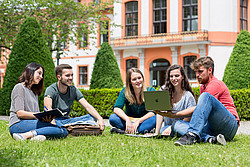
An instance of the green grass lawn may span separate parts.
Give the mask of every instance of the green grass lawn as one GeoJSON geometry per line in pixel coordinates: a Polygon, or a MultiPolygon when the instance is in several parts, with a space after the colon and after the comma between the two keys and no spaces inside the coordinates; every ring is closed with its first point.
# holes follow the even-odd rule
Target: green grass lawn
{"type": "Polygon", "coordinates": [[[42,166],[46,167],[59,166],[73,166],[71,167],[80,166],[250,166],[250,136],[244,135],[237,135],[232,142],[228,142],[226,146],[206,144],[199,144],[183,147],[178,147],[174,145],[175,138],[156,139],[148,138],[138,138],[115,134],[110,134],[110,128],[106,128],[103,135],[99,136],[94,136],[68,137],[63,140],[48,140],[44,142],[38,142],[30,141],[22,142],[13,140],[9,134],[7,121],[0,121],[0,166],[42,166]]]}

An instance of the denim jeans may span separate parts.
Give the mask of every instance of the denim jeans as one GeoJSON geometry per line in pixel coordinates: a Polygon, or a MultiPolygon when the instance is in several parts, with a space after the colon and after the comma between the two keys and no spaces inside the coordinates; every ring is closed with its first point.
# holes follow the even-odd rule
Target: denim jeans
{"type": "Polygon", "coordinates": [[[66,124],[73,123],[79,121],[84,121],[82,122],[87,121],[97,121],[97,119],[92,116],[93,115],[88,114],[80,117],[69,118],[63,117],[59,117],[55,119],[57,125],[61,127],[62,126],[66,124]]]}
{"type": "MultiPolygon", "coordinates": [[[[154,128],[155,128],[156,124],[156,115],[154,116],[149,118],[140,124],[138,128],[138,132],[143,134],[149,132],[154,128]]],[[[109,118],[109,121],[111,125],[117,128],[124,130],[126,129],[126,121],[125,121],[119,117],[119,116],[115,114],[111,114],[109,118]]]]}
{"type": "Polygon", "coordinates": [[[189,131],[196,134],[200,137],[200,139],[205,141],[206,142],[209,137],[216,136],[220,134],[224,135],[225,139],[229,141],[233,139],[237,131],[238,127],[237,121],[234,115],[228,111],[222,103],[213,96],[210,94],[205,92],[200,95],[200,96],[196,107],[191,118],[191,119],[190,123],[189,123],[185,121],[177,121],[171,129],[182,135],[184,134],[182,133],[189,131]]]}
{"type": "Polygon", "coordinates": [[[35,130],[38,136],[39,135],[43,135],[47,137],[48,138],[63,138],[67,137],[68,133],[66,129],[50,123],[40,121],[33,119],[35,120],[21,120],[18,122],[12,125],[9,129],[9,131],[12,137],[13,137],[13,133],[23,133],[28,132],[32,130],[35,130]]]}

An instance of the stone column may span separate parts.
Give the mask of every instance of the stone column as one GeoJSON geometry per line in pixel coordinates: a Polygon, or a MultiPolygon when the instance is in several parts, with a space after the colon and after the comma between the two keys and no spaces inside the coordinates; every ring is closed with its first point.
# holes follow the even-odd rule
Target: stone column
{"type": "Polygon", "coordinates": [[[198,48],[200,51],[200,57],[205,57],[206,55],[206,45],[204,44],[198,44],[198,48]]]}
{"type": "Polygon", "coordinates": [[[172,58],[172,66],[174,64],[178,64],[178,47],[176,46],[172,46],[174,47],[170,47],[170,48],[172,52],[172,56],[171,54],[172,58]]]}
{"type": "Polygon", "coordinates": [[[141,48],[139,48],[138,50],[140,65],[139,63],[139,68],[138,68],[144,75],[144,68],[145,56],[144,55],[145,49],[141,48]]]}
{"type": "Polygon", "coordinates": [[[121,69],[121,51],[119,50],[115,50],[117,51],[114,51],[117,61],[119,69],[121,69]]]}

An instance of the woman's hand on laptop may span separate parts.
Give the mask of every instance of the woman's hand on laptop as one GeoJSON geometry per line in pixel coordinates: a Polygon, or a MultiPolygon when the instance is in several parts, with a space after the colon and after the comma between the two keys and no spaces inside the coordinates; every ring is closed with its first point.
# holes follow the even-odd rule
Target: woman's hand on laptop
{"type": "Polygon", "coordinates": [[[163,111],[155,110],[154,112],[162,116],[171,118],[175,118],[175,113],[173,113],[173,112],[169,110],[170,111],[163,111]]]}

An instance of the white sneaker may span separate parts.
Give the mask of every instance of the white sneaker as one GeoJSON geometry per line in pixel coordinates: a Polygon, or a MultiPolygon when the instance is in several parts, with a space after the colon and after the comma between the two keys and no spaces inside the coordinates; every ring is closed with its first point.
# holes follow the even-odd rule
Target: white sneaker
{"type": "Polygon", "coordinates": [[[226,145],[226,141],[224,136],[221,134],[220,134],[216,136],[217,142],[218,143],[225,146],[226,145]]]}
{"type": "Polygon", "coordinates": [[[36,136],[31,138],[30,140],[33,141],[38,141],[42,142],[46,140],[46,137],[43,135],[38,135],[36,136]]]}
{"type": "Polygon", "coordinates": [[[26,139],[19,133],[13,133],[13,139],[19,141],[25,141],[26,139]]]}

